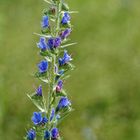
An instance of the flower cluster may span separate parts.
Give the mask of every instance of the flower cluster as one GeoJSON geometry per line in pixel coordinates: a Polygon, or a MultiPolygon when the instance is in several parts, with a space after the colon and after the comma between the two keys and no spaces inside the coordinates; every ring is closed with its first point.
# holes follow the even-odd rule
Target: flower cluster
{"type": "Polygon", "coordinates": [[[44,11],[43,17],[41,22],[42,34],[38,34],[40,37],[39,41],[37,44],[40,53],[39,53],[41,57],[41,61],[37,65],[37,71],[34,76],[39,79],[44,84],[40,84],[33,94],[29,95],[28,96],[36,107],[37,107],[39,111],[33,113],[31,119],[32,123],[32,127],[27,131],[26,140],[60,140],[60,133],[57,127],[58,123],[67,115],[72,111],[71,102],[68,98],[67,94],[64,89],[64,82],[67,76],[67,72],[73,69],[73,65],[71,64],[72,58],[71,56],[65,48],[68,46],[73,45],[73,43],[66,43],[70,40],[68,38],[72,31],[71,21],[71,17],[68,5],[62,0],[46,0],[50,4],[50,8],[44,11]],[[45,93],[43,87],[45,84],[47,88],[47,94],[43,94],[45,93]],[[45,96],[48,96],[47,100],[46,100],[45,96]]]}

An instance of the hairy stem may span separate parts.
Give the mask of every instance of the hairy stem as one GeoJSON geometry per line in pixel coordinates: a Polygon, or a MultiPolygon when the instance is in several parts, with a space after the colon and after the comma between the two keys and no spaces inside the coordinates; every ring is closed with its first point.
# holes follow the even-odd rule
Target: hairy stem
{"type": "MultiPolygon", "coordinates": [[[[48,129],[51,129],[51,124],[50,120],[52,107],[52,101],[55,102],[54,85],[55,87],[55,75],[56,77],[55,72],[56,57],[55,53],[53,56],[52,54],[52,58],[50,70],[50,78],[49,89],[49,93],[48,97],[49,95],[48,102],[48,129]]],[[[59,33],[60,27],[60,15],[62,6],[62,2],[61,0],[57,2],[57,5],[56,10],[57,8],[56,15],[56,30],[54,31],[55,33],[54,32],[54,37],[57,37],[59,33]]]]}

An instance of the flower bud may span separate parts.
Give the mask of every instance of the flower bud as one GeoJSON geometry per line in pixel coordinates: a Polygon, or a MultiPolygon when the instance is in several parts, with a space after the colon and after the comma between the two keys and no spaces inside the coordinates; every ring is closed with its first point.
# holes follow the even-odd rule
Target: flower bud
{"type": "Polygon", "coordinates": [[[48,41],[48,45],[50,49],[56,48],[60,46],[61,44],[61,38],[59,37],[55,37],[57,38],[50,38],[48,41]]]}
{"type": "Polygon", "coordinates": [[[63,81],[61,80],[59,80],[57,86],[56,87],[56,91],[57,93],[61,92],[63,85],[63,81]]]}
{"type": "Polygon", "coordinates": [[[59,137],[59,133],[57,128],[53,128],[51,131],[51,136],[53,139],[57,139],[59,137]]]}
{"type": "Polygon", "coordinates": [[[42,96],[42,86],[40,85],[36,90],[36,95],[38,96],[42,96]]]}
{"type": "Polygon", "coordinates": [[[67,97],[62,97],[59,102],[57,106],[56,111],[60,111],[58,110],[69,107],[71,104],[71,103],[68,99],[67,97]]]}
{"type": "Polygon", "coordinates": [[[61,32],[60,37],[63,39],[67,38],[70,34],[71,33],[71,29],[69,28],[65,29],[65,30],[61,32]]]}
{"type": "Polygon", "coordinates": [[[40,73],[43,73],[47,71],[48,69],[48,62],[45,60],[43,60],[37,65],[40,73]]]}
{"type": "Polygon", "coordinates": [[[61,23],[64,25],[69,23],[71,18],[69,13],[67,12],[65,12],[62,17],[61,23]]]}
{"type": "Polygon", "coordinates": [[[45,37],[42,37],[41,36],[40,41],[41,42],[37,43],[37,47],[41,49],[43,51],[45,51],[47,48],[46,40],[45,37]]]}
{"type": "Polygon", "coordinates": [[[31,129],[31,131],[30,129],[27,133],[27,140],[34,140],[36,136],[36,135],[35,131],[31,129]]]}
{"type": "Polygon", "coordinates": [[[49,131],[45,131],[44,138],[45,140],[49,140],[51,136],[51,135],[49,131]]]}
{"type": "Polygon", "coordinates": [[[42,24],[42,28],[46,28],[49,27],[49,17],[46,15],[44,15],[42,19],[41,26],[42,24]]]}

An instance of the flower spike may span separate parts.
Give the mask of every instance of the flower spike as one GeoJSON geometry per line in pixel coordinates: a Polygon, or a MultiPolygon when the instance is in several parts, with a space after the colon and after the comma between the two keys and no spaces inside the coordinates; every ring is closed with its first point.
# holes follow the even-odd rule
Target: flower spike
{"type": "Polygon", "coordinates": [[[73,66],[71,62],[72,59],[67,50],[63,49],[71,45],[75,45],[75,43],[67,41],[70,41],[69,37],[72,31],[71,20],[71,11],[69,11],[69,7],[65,0],[43,0],[49,4],[49,8],[44,10],[41,22],[41,33],[34,33],[40,37],[39,43],[38,41],[37,46],[39,49],[39,53],[41,60],[37,65],[38,69],[34,76],[42,82],[32,95],[27,94],[29,98],[39,111],[33,113],[32,118],[31,116],[32,126],[27,133],[24,140],[61,140],[60,133],[58,128],[58,124],[71,112],[72,106],[67,94],[63,88],[65,79],[68,78],[67,72],[73,69],[73,66]],[[47,93],[45,93],[46,90],[42,88],[46,85],[47,93]]]}

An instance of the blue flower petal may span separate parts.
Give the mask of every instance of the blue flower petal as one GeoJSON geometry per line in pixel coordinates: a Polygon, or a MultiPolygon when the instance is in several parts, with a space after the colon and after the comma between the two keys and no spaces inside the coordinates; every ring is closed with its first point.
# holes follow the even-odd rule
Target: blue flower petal
{"type": "Polygon", "coordinates": [[[39,125],[42,121],[42,114],[39,112],[34,112],[32,117],[32,121],[35,125],[39,125]]]}
{"type": "Polygon", "coordinates": [[[70,34],[71,33],[71,29],[67,28],[69,29],[64,30],[61,34],[62,35],[60,35],[62,39],[63,39],[67,38],[70,34]]]}
{"type": "Polygon", "coordinates": [[[36,135],[35,131],[31,129],[31,131],[30,129],[27,133],[27,139],[30,140],[34,140],[36,136],[36,135]]]}
{"type": "Polygon", "coordinates": [[[57,128],[53,128],[51,131],[51,136],[53,139],[57,139],[59,135],[58,129],[57,128]]]}
{"type": "Polygon", "coordinates": [[[46,16],[43,16],[42,21],[41,25],[42,23],[42,28],[46,28],[49,27],[49,17],[45,15],[46,16]]]}
{"type": "Polygon", "coordinates": [[[49,131],[45,131],[44,138],[45,140],[49,140],[51,136],[51,135],[49,131]]]}
{"type": "Polygon", "coordinates": [[[59,65],[61,66],[67,63],[72,60],[71,56],[69,55],[68,54],[66,50],[65,49],[63,58],[59,58],[59,65]]]}
{"type": "Polygon", "coordinates": [[[68,99],[67,97],[62,97],[59,102],[57,108],[57,110],[59,110],[67,107],[71,105],[71,103],[68,99]]]}
{"type": "Polygon", "coordinates": [[[70,13],[65,12],[62,19],[61,23],[64,24],[68,24],[68,22],[69,22],[71,18],[69,14],[70,13]]]}
{"type": "Polygon", "coordinates": [[[40,85],[36,90],[36,95],[41,96],[42,96],[42,86],[40,85]]]}
{"type": "Polygon", "coordinates": [[[40,40],[39,44],[38,42],[37,44],[38,48],[39,48],[43,51],[45,51],[48,47],[46,43],[46,41],[45,37],[41,37],[40,40]]]}
{"type": "Polygon", "coordinates": [[[42,60],[38,65],[39,72],[42,73],[46,72],[48,69],[48,62],[46,60],[42,60]]]}

